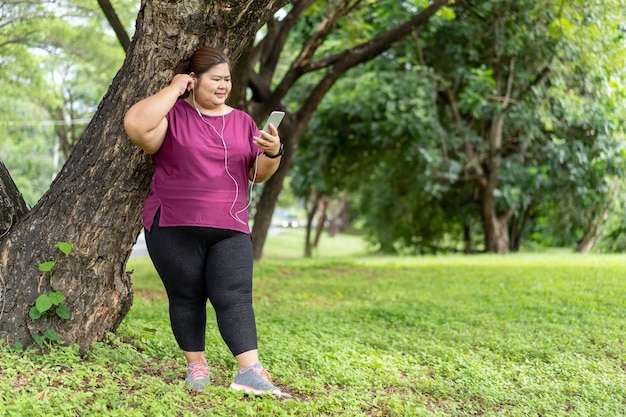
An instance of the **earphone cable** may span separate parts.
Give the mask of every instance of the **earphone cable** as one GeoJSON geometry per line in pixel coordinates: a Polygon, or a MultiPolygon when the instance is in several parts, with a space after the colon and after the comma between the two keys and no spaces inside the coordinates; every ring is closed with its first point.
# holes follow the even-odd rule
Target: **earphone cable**
{"type": "Polygon", "coordinates": [[[235,186],[235,196],[230,208],[229,211],[230,216],[236,221],[242,224],[247,224],[246,222],[239,218],[239,214],[248,209],[251,204],[253,187],[256,179],[258,168],[258,154],[255,158],[255,167],[252,181],[250,182],[249,193],[246,199],[247,203],[244,207],[233,214],[233,210],[239,196],[239,186],[235,178],[233,177],[228,168],[228,152],[226,143],[224,137],[225,126],[226,124],[225,115],[222,115],[222,124],[221,133],[210,123],[206,121],[199,110],[195,101],[195,96],[193,88],[191,91],[194,106],[200,118],[204,123],[212,128],[221,140],[224,150],[224,160],[225,170],[227,174],[233,182],[235,186]]]}

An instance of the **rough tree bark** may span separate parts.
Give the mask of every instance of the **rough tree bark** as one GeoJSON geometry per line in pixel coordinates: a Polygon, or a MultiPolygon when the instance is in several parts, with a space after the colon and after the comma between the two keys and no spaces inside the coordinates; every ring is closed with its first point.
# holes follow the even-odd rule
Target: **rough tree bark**
{"type": "MultiPolygon", "coordinates": [[[[280,0],[210,1],[186,0],[177,2],[165,1],[143,1],[137,21],[137,29],[125,61],[80,140],[49,190],[21,222],[13,225],[0,241],[0,338],[11,344],[18,342],[28,345],[46,329],[53,327],[65,343],[78,344],[83,351],[117,327],[131,307],[132,297],[130,274],[124,269],[140,229],[140,217],[151,174],[150,159],[129,141],[124,132],[122,121],[126,110],[137,101],[157,91],[169,83],[174,65],[200,45],[210,44],[222,47],[236,61],[269,14],[287,1],[280,0]],[[27,313],[39,294],[52,291],[63,293],[66,297],[65,305],[72,315],[69,321],[45,319],[31,321],[27,313]],[[60,259],[51,279],[41,274],[37,265],[56,258],[58,251],[54,246],[57,241],[71,242],[75,246],[69,257],[60,259]]],[[[7,206],[2,206],[2,219],[11,211],[20,212],[19,199],[14,196],[7,206]]],[[[0,169],[0,184],[6,184],[5,177],[0,169]]]]}
{"type": "Polygon", "coordinates": [[[16,224],[27,214],[28,210],[27,206],[23,198],[2,161],[0,161],[0,207],[3,207],[0,211],[0,239],[10,230],[12,226],[16,224]]]}

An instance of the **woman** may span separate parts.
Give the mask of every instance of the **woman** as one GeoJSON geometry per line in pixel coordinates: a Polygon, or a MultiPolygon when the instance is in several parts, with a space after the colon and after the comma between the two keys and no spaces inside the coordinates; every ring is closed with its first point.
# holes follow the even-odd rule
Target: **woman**
{"type": "Polygon", "coordinates": [[[255,320],[252,304],[252,245],[248,220],[248,185],[265,181],[279,168],[282,146],[275,126],[270,125],[269,132],[260,132],[249,115],[226,104],[232,85],[229,59],[223,51],[210,47],[201,47],[176,67],[170,85],[132,106],[125,116],[124,127],[131,140],[152,156],[155,166],[149,194],[144,204],[143,221],[148,251],[168,295],[171,326],[175,337],[188,363],[186,384],[196,390],[202,390],[210,381],[210,370],[205,357],[206,303],[208,299],[215,310],[220,334],[236,359],[239,369],[231,388],[259,395],[269,393],[281,397],[281,390],[271,383],[268,372],[259,363],[255,320]]]}

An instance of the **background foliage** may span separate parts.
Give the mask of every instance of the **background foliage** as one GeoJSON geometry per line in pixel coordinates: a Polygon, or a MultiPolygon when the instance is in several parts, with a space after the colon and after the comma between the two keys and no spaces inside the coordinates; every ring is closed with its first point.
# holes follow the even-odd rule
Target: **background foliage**
{"type": "MultiPolygon", "coordinates": [[[[445,251],[477,252],[487,249],[489,217],[504,222],[510,250],[555,246],[582,248],[586,242],[600,252],[624,250],[623,202],[625,93],[624,89],[626,6],[622,0],[601,1],[545,2],[491,0],[477,3],[465,2],[441,10],[424,28],[373,61],[354,69],[329,92],[298,147],[287,189],[302,201],[317,202],[322,196],[347,202],[349,227],[362,229],[371,243],[383,252],[430,253],[445,251]],[[503,119],[502,143],[495,147],[489,136],[497,119],[503,119]]],[[[44,192],[78,138],[124,58],[124,52],[95,1],[3,2],[0,28],[0,85],[5,93],[0,99],[0,154],[30,206],[44,192]]],[[[314,57],[323,58],[373,38],[428,4],[422,1],[392,2],[363,2],[339,20],[314,57]]],[[[277,80],[322,19],[328,4],[319,0],[298,20],[282,53],[277,80]]],[[[322,75],[314,72],[301,78],[285,99],[287,109],[297,109],[303,93],[322,75]]],[[[139,5],[136,1],[119,0],[111,2],[130,34],[139,5]]]]}
{"type": "MultiPolygon", "coordinates": [[[[125,54],[95,1],[26,1],[4,2],[0,6],[0,84],[3,94],[0,98],[0,157],[9,170],[28,204],[33,205],[48,188],[51,181],[62,165],[90,119],[120,66],[125,54]]],[[[135,1],[114,1],[129,27],[136,15],[138,6],[135,1]]]]}
{"type": "Polygon", "coordinates": [[[490,1],[453,9],[458,12],[453,20],[435,19],[428,28],[373,62],[355,70],[332,91],[316,114],[308,137],[302,140],[294,170],[296,188],[303,196],[315,192],[328,195],[348,191],[354,198],[353,210],[364,219],[364,229],[383,251],[409,250],[413,252],[471,250],[482,247],[485,202],[484,181],[495,175],[496,187],[487,194],[495,196],[495,213],[502,217],[509,211],[510,250],[518,250],[521,244],[576,247],[584,238],[600,231],[594,228],[610,215],[623,219],[624,135],[624,76],[625,48],[623,3],[619,2],[548,2],[490,1]],[[491,142],[493,121],[504,117],[501,146],[495,148],[491,142]]]}

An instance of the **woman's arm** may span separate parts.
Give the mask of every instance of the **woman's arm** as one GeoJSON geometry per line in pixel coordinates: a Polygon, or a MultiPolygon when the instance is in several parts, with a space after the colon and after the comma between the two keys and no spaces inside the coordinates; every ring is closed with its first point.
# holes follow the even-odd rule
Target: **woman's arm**
{"type": "Polygon", "coordinates": [[[164,88],[155,94],[134,104],[127,112],[124,119],[124,127],[129,138],[136,144],[149,154],[155,154],[160,148],[165,138],[168,125],[167,120],[164,118],[174,105],[179,96],[192,86],[192,78],[186,74],[178,74],[173,79],[170,85],[164,88]]]}

